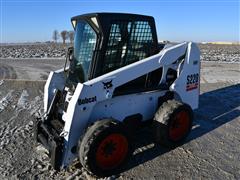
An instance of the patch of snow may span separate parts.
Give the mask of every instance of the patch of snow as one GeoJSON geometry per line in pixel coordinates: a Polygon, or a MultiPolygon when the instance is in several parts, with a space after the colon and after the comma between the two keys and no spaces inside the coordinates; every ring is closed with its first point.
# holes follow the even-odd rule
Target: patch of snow
{"type": "Polygon", "coordinates": [[[10,90],[5,97],[3,97],[0,101],[0,112],[1,112],[10,104],[13,99],[12,92],[13,94],[13,90],[10,90]]]}
{"type": "Polygon", "coordinates": [[[0,80],[0,87],[4,82],[4,80],[0,80]]]}
{"type": "Polygon", "coordinates": [[[27,98],[29,95],[27,91],[25,90],[23,90],[21,95],[18,101],[17,105],[17,109],[20,110],[25,109],[29,109],[30,108],[30,104],[28,102],[27,98]]]}

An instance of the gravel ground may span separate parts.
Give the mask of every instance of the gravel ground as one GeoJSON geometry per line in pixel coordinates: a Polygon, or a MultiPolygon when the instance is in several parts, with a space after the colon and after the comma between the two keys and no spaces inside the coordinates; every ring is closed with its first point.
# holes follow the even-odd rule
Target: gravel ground
{"type": "Polygon", "coordinates": [[[0,46],[1,50],[0,58],[45,58],[64,58],[66,50],[69,45],[64,45],[60,43],[59,44],[51,43],[45,43],[47,44],[41,43],[37,43],[35,44],[22,44],[2,45],[0,46]]]}
{"type": "Polygon", "coordinates": [[[199,47],[201,51],[201,60],[206,61],[213,61],[218,62],[216,61],[227,62],[240,62],[240,45],[220,45],[214,44],[216,45],[210,44],[199,44],[199,47]]]}
{"type": "MultiPolygon", "coordinates": [[[[67,47],[71,45],[70,44],[64,45],[60,43],[58,44],[50,43],[46,44],[42,43],[40,44],[36,44],[8,45],[2,45],[0,46],[1,50],[0,58],[8,59],[15,58],[64,58],[67,47]]],[[[202,54],[201,55],[201,60],[208,61],[212,61],[233,62],[240,62],[240,45],[223,45],[203,44],[199,44],[200,49],[202,54]]]]}
{"type": "MultiPolygon", "coordinates": [[[[133,156],[127,166],[122,173],[116,176],[110,177],[107,179],[240,179],[240,111],[240,63],[203,62],[201,70],[201,84],[200,107],[195,113],[194,127],[189,137],[183,145],[174,149],[166,149],[152,143],[151,130],[146,128],[137,133],[134,143],[136,150],[133,156]]],[[[94,179],[84,171],[78,161],[64,171],[58,172],[52,169],[45,149],[39,144],[34,143],[33,132],[34,114],[42,108],[43,90],[44,80],[50,70],[62,68],[64,60],[54,60],[44,59],[40,60],[32,59],[24,59],[8,60],[4,59],[0,61],[0,97],[0,179],[94,179]]]]}
{"type": "Polygon", "coordinates": [[[50,71],[59,69],[63,68],[65,61],[65,59],[0,59],[0,79],[8,79],[37,80],[46,80],[50,71]]]}

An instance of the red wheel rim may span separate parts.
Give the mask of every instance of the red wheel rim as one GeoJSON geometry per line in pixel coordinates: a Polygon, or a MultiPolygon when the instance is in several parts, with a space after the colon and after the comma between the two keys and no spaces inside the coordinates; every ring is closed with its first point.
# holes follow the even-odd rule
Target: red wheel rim
{"type": "Polygon", "coordinates": [[[183,138],[189,130],[190,124],[190,120],[189,113],[187,111],[183,110],[176,114],[172,121],[171,122],[169,132],[170,139],[174,141],[177,141],[183,138]]]}
{"type": "Polygon", "coordinates": [[[114,133],[109,135],[104,139],[101,141],[97,149],[96,154],[96,160],[98,165],[103,169],[111,169],[118,166],[126,157],[128,150],[128,142],[125,136],[122,135],[118,133],[114,133]]]}

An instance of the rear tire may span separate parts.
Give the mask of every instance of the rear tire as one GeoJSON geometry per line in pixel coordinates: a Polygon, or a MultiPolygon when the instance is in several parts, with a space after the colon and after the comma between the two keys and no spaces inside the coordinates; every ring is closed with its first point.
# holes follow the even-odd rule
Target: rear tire
{"type": "Polygon", "coordinates": [[[186,104],[184,104],[175,100],[167,100],[169,101],[163,103],[158,110],[155,115],[153,122],[153,128],[154,138],[156,142],[168,147],[172,148],[182,144],[190,132],[192,127],[193,116],[193,112],[190,106],[186,104]]]}
{"type": "Polygon", "coordinates": [[[129,137],[122,123],[120,123],[110,119],[105,120],[97,121],[90,127],[88,129],[81,142],[79,150],[79,158],[82,165],[88,172],[95,176],[102,177],[108,176],[119,173],[120,169],[127,161],[130,155],[130,142],[129,137]]]}

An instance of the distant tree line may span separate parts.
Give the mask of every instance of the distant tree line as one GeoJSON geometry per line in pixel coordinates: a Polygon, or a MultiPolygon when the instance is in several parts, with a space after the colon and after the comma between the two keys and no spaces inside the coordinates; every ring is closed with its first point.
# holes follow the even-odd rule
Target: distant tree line
{"type": "Polygon", "coordinates": [[[61,37],[63,44],[65,44],[67,39],[68,41],[69,39],[70,43],[73,43],[74,37],[74,31],[68,31],[64,30],[59,33],[57,30],[55,30],[53,31],[53,35],[52,37],[54,41],[54,42],[58,43],[57,42],[61,37]]]}

